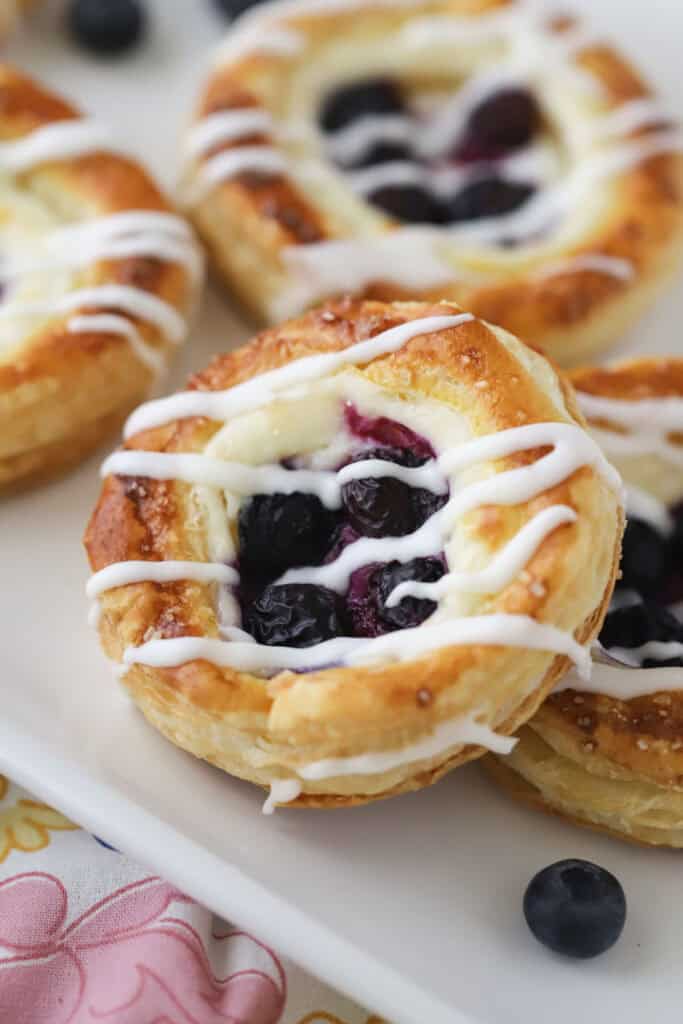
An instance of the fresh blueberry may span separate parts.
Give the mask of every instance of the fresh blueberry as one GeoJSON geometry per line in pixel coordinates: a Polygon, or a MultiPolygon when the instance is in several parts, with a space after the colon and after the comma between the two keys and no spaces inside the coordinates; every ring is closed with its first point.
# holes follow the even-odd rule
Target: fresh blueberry
{"type": "MultiPolygon", "coordinates": [[[[660,605],[652,601],[645,601],[614,610],[608,614],[599,637],[600,643],[608,650],[617,647],[628,649],[637,648],[651,641],[668,642],[683,642],[683,627],[672,613],[660,605]]],[[[649,667],[655,664],[665,664],[682,665],[683,659],[677,658],[666,662],[647,659],[643,661],[643,667],[649,667]]]]}
{"type": "Polygon", "coordinates": [[[355,120],[365,115],[402,113],[404,104],[400,89],[394,81],[388,78],[374,78],[353,83],[336,90],[325,98],[321,107],[319,118],[322,128],[329,133],[339,131],[355,120]]]}
{"type": "Polygon", "coordinates": [[[464,162],[495,159],[510,151],[527,145],[540,128],[541,114],[539,106],[534,96],[523,88],[506,88],[498,91],[478,105],[471,113],[467,121],[463,135],[454,154],[457,160],[464,162]]]}
{"type": "Polygon", "coordinates": [[[629,517],[623,539],[621,566],[622,577],[618,585],[637,591],[645,596],[656,594],[661,587],[670,567],[669,546],[666,539],[647,522],[629,517]]]}
{"type": "MultiPolygon", "coordinates": [[[[393,477],[367,477],[347,482],[342,488],[342,503],[349,523],[356,532],[366,537],[402,536],[414,532],[428,517],[445,503],[446,497],[426,490],[414,488],[393,477]]],[[[353,461],[364,459],[379,459],[411,467],[421,465],[426,460],[405,449],[378,448],[365,450],[355,457],[353,461]]]]}
{"type": "Polygon", "coordinates": [[[444,206],[433,194],[426,189],[418,185],[409,185],[387,185],[374,190],[367,195],[368,200],[394,218],[410,223],[425,223],[442,224],[446,218],[444,206]]]}
{"type": "Polygon", "coordinates": [[[447,204],[447,213],[446,220],[450,223],[464,222],[511,213],[529,200],[535,192],[535,188],[527,184],[506,181],[496,177],[488,177],[474,181],[459,191],[447,204]]]}
{"type": "Polygon", "coordinates": [[[78,43],[86,49],[100,55],[117,55],[129,49],[140,40],[147,27],[147,20],[145,10],[139,0],[71,0],[67,16],[69,30],[78,43]]]}
{"type": "Polygon", "coordinates": [[[304,583],[266,586],[257,599],[245,611],[243,617],[244,628],[261,644],[302,648],[311,646],[344,634],[342,601],[335,592],[323,587],[304,583]]]}
{"type": "Polygon", "coordinates": [[[394,630],[418,626],[436,609],[436,603],[430,600],[407,597],[394,607],[387,607],[387,598],[396,586],[407,580],[430,582],[438,580],[445,572],[442,559],[429,557],[415,559],[406,563],[395,561],[379,565],[375,564],[363,567],[352,575],[347,596],[347,608],[354,634],[365,637],[379,636],[394,630]]]}
{"type": "Polygon", "coordinates": [[[214,0],[215,5],[221,13],[230,18],[236,17],[251,7],[256,5],[260,0],[214,0]]]}
{"type": "Polygon", "coordinates": [[[622,886],[614,876],[603,868],[584,860],[567,859],[548,866],[531,880],[524,897],[524,916],[532,933],[540,942],[556,952],[570,957],[588,959],[603,953],[614,945],[621,935],[626,920],[626,900],[622,886]]]}
{"type": "Polygon", "coordinates": [[[240,507],[238,528],[240,573],[265,580],[274,577],[289,568],[304,565],[316,565],[321,563],[331,543],[336,523],[336,516],[324,507],[315,495],[296,492],[290,494],[277,493],[256,495],[240,507]]]}

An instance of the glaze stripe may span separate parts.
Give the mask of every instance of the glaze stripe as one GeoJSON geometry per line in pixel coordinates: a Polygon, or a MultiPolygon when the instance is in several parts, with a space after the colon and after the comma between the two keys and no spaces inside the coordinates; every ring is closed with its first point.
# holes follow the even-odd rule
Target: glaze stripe
{"type": "Polygon", "coordinates": [[[570,634],[553,626],[540,623],[527,616],[496,613],[488,615],[466,617],[432,625],[424,625],[369,639],[362,638],[338,637],[308,648],[277,647],[251,643],[233,642],[204,637],[186,637],[150,640],[137,647],[127,647],[122,658],[126,665],[140,664],[158,668],[172,668],[197,659],[207,660],[218,666],[247,672],[322,669],[341,662],[345,665],[369,664],[382,660],[414,660],[422,655],[445,647],[474,645],[516,647],[555,653],[571,658],[582,677],[590,673],[590,654],[570,634]]]}
{"type": "Polygon", "coordinates": [[[429,317],[407,322],[339,351],[303,357],[274,370],[266,372],[224,391],[186,391],[143,405],[130,416],[124,428],[124,436],[127,440],[137,432],[154,428],[182,418],[201,416],[223,421],[267,405],[278,393],[291,386],[313,381],[351,365],[364,365],[377,358],[397,351],[413,338],[449,329],[474,320],[473,314],[463,313],[458,315],[429,317]]]}

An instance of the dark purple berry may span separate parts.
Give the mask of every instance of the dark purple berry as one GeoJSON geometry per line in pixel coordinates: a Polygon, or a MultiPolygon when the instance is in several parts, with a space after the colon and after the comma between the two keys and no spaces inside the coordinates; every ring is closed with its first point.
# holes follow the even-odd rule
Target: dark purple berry
{"type": "Polygon", "coordinates": [[[444,222],[445,212],[443,205],[432,193],[418,185],[386,185],[368,194],[368,200],[394,218],[410,223],[428,223],[439,224],[444,222]]]}
{"type": "MultiPolygon", "coordinates": [[[[350,481],[342,487],[342,500],[347,519],[354,530],[361,535],[371,537],[402,536],[413,532],[432,514],[446,502],[446,496],[415,488],[393,477],[368,477],[350,481]]],[[[404,449],[377,448],[364,450],[352,460],[379,459],[411,467],[421,465],[425,460],[404,449]]]]}
{"type": "Polygon", "coordinates": [[[570,957],[586,959],[602,954],[615,944],[623,931],[626,917],[626,900],[622,886],[614,876],[603,868],[583,860],[569,859],[554,863],[537,874],[530,883],[525,893],[523,906],[525,919],[532,933],[538,941],[556,952],[570,957]]]}
{"type": "MultiPolygon", "coordinates": [[[[651,641],[666,642],[683,642],[683,627],[671,612],[653,601],[646,601],[620,608],[608,614],[599,637],[600,642],[608,651],[612,648],[634,649],[651,641]]],[[[643,667],[667,664],[682,665],[683,659],[677,658],[657,661],[651,658],[642,661],[643,667]]]]}
{"type": "Polygon", "coordinates": [[[139,0],[71,0],[67,15],[68,28],[78,43],[86,49],[101,55],[118,55],[132,47],[143,35],[148,25],[145,10],[139,0]]]}
{"type": "Polygon", "coordinates": [[[463,222],[498,216],[513,212],[530,199],[535,192],[535,188],[530,185],[511,182],[495,177],[490,177],[475,181],[466,186],[448,201],[446,221],[450,223],[463,222]]]}
{"type": "Polygon", "coordinates": [[[264,588],[260,595],[245,611],[243,617],[243,626],[259,643],[272,646],[308,647],[344,634],[342,601],[336,593],[323,587],[306,583],[298,584],[270,585],[264,588]]]}
{"type": "Polygon", "coordinates": [[[324,507],[315,495],[295,492],[291,494],[276,493],[256,495],[241,506],[239,514],[239,564],[241,574],[264,580],[273,578],[291,567],[320,564],[332,542],[332,537],[336,524],[336,516],[324,507]]]}
{"type": "Polygon", "coordinates": [[[454,156],[461,162],[492,160],[529,143],[540,128],[542,118],[539,106],[534,96],[523,88],[508,88],[500,90],[479,104],[470,114],[462,137],[458,144],[454,156]]]}
{"type": "Polygon", "coordinates": [[[381,619],[393,630],[414,627],[420,624],[436,610],[436,602],[424,598],[404,597],[397,606],[388,607],[386,602],[392,591],[401,583],[409,581],[434,582],[441,578],[445,571],[443,562],[437,558],[418,558],[406,563],[394,561],[387,564],[377,571],[376,580],[378,606],[381,619]]]}
{"type": "Polygon", "coordinates": [[[427,439],[417,434],[405,425],[386,417],[371,417],[363,414],[351,403],[347,401],[344,411],[345,422],[349,432],[363,440],[379,446],[400,449],[407,449],[421,460],[417,465],[435,456],[435,451],[427,439]]]}
{"type": "Polygon", "coordinates": [[[386,141],[376,143],[360,157],[350,164],[344,165],[350,169],[361,169],[383,163],[395,161],[405,162],[413,160],[413,154],[409,146],[403,143],[386,141]]]}
{"type": "Polygon", "coordinates": [[[347,612],[355,635],[365,637],[375,637],[395,630],[418,626],[436,609],[436,601],[406,597],[397,606],[388,608],[386,602],[393,589],[404,581],[413,580],[432,582],[441,578],[445,571],[442,559],[430,557],[415,559],[406,563],[394,562],[364,566],[352,574],[347,595],[347,612]]]}
{"type": "Polygon", "coordinates": [[[321,108],[319,118],[322,128],[329,133],[339,131],[355,120],[365,115],[402,113],[403,109],[403,99],[399,86],[390,78],[376,78],[361,81],[339,88],[326,97],[321,108]]]}
{"type": "Polygon", "coordinates": [[[619,586],[635,590],[645,596],[655,595],[661,587],[670,568],[669,546],[666,538],[646,522],[635,518],[629,518],[623,538],[621,566],[622,577],[619,582],[619,586]]]}

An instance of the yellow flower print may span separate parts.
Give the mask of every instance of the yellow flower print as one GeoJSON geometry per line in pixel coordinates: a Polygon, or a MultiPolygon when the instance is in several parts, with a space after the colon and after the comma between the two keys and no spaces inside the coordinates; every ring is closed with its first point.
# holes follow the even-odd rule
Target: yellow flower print
{"type": "Polygon", "coordinates": [[[0,863],[5,860],[9,853],[14,849],[26,852],[32,852],[45,848],[50,842],[49,830],[73,830],[78,828],[62,815],[45,804],[26,797],[21,797],[11,802],[10,786],[7,779],[0,775],[0,863]],[[10,794],[7,807],[1,804],[10,794]]]}

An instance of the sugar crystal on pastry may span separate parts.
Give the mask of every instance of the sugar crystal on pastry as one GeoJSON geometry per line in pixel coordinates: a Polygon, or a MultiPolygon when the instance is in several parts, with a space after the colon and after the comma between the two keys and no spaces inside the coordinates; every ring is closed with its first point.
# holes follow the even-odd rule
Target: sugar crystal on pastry
{"type": "Polygon", "coordinates": [[[309,1],[256,7],[234,23],[212,64],[187,141],[183,194],[220,273],[245,304],[272,323],[329,296],[347,293],[383,299],[450,299],[542,346],[562,362],[571,363],[611,343],[646,305],[677,264],[683,237],[683,165],[680,136],[669,113],[628,61],[572,18],[555,19],[524,0],[413,0],[403,5],[353,0],[324,4],[309,1]]]}
{"type": "Polygon", "coordinates": [[[265,332],[244,348],[216,359],[186,391],[145,405],[128,421],[126,446],[105,462],[103,493],[85,537],[102,611],[99,627],[105,650],[127,668],[123,682],[153,724],[178,744],[234,774],[265,786],[290,780],[294,802],[315,805],[355,803],[420,787],[488,747],[509,750],[508,734],[530,715],[572,659],[583,672],[590,663],[585,646],[595,633],[612,589],[621,524],[619,479],[580,425],[570,392],[547,361],[506,333],[446,304],[355,302],[347,299],[265,332]],[[368,500],[360,520],[344,496],[349,483],[368,485],[368,500]],[[207,565],[205,578],[185,575],[183,565],[194,560],[207,565]],[[221,564],[239,575],[226,584],[210,568],[221,564]],[[267,549],[268,518],[283,531],[267,549]],[[375,485],[398,485],[387,505],[375,485]],[[544,586],[534,591],[519,575],[525,569],[544,586]],[[142,581],[138,564],[150,560],[150,580],[142,581]],[[141,496],[129,484],[136,478],[145,484],[141,496]],[[169,575],[158,575],[157,563],[170,563],[169,575]],[[108,526],[113,516],[120,526],[114,538],[108,526]],[[489,388],[477,389],[484,368],[489,388]],[[403,586],[435,590],[398,593],[403,586]],[[140,523],[147,537],[140,549],[140,523]]]}

